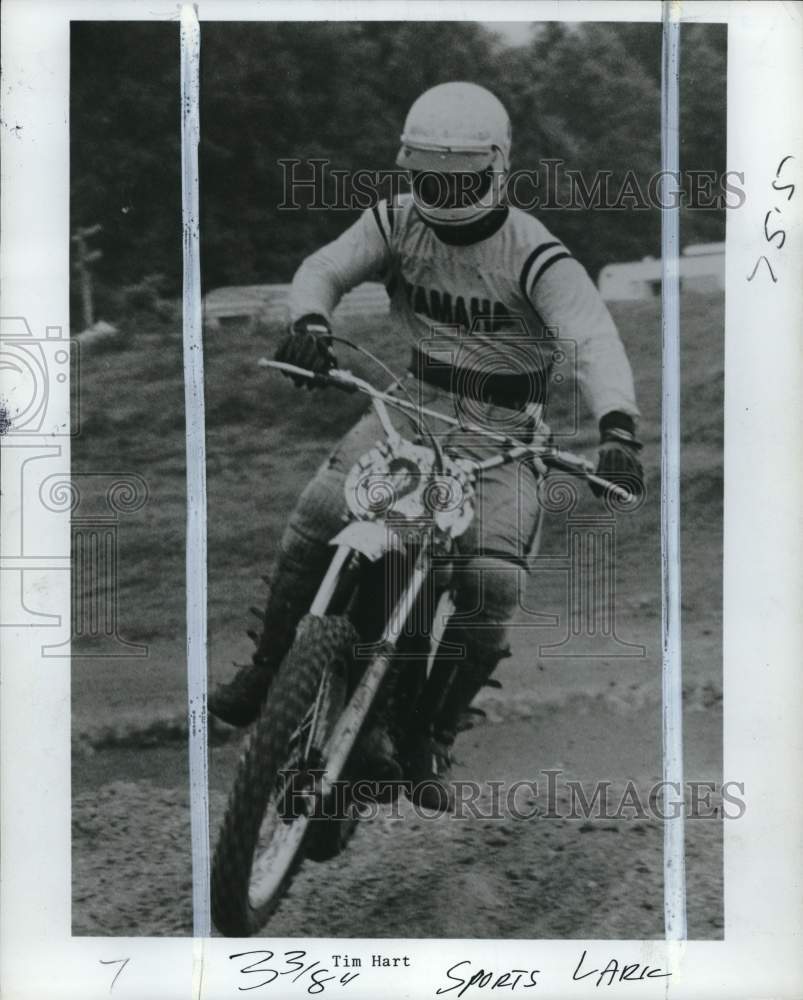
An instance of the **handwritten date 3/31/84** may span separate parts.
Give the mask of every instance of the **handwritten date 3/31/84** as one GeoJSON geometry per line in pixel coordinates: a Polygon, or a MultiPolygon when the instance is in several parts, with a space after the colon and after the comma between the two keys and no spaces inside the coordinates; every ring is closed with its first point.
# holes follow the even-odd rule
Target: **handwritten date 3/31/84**
{"type": "Polygon", "coordinates": [[[312,995],[322,994],[327,987],[346,987],[361,974],[351,969],[344,971],[331,968],[302,950],[288,950],[279,955],[270,950],[260,949],[230,954],[229,960],[240,960],[240,972],[245,981],[237,986],[239,991],[254,990],[269,986],[277,980],[299,984],[301,989],[312,995]]]}

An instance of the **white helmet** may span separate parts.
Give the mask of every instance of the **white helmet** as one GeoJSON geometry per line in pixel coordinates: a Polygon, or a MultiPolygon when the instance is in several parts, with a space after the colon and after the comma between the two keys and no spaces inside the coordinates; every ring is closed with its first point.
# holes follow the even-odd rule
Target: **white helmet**
{"type": "Polygon", "coordinates": [[[451,199],[447,197],[423,199],[414,182],[413,189],[417,208],[425,219],[439,225],[459,226],[475,221],[497,208],[503,199],[506,176],[509,169],[511,142],[511,126],[507,112],[499,100],[483,87],[468,82],[450,82],[430,88],[414,102],[406,119],[396,163],[417,175],[423,174],[436,178],[450,174],[490,176],[491,182],[474,198],[451,199]]]}

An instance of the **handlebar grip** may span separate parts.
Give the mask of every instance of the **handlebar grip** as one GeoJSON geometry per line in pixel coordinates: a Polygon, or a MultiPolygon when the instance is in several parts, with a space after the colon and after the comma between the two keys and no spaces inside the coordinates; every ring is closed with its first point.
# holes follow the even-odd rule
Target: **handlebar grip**
{"type": "Polygon", "coordinates": [[[343,380],[331,374],[315,376],[321,379],[328,384],[348,394],[353,394],[359,391],[359,387],[352,382],[343,380]]]}
{"type": "Polygon", "coordinates": [[[611,492],[625,502],[631,502],[636,498],[630,490],[603,477],[593,474],[586,474],[586,478],[589,484],[593,484],[611,492]]]}

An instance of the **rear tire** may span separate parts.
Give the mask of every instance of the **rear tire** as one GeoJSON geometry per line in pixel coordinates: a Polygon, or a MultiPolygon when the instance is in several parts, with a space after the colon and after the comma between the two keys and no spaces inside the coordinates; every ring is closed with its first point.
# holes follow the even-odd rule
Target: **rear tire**
{"type": "MultiPolygon", "coordinates": [[[[293,735],[300,729],[315,702],[323,674],[344,679],[333,698],[344,698],[353,647],[359,641],[357,633],[347,618],[306,615],[298,625],[294,644],[285,658],[270,691],[269,696],[242,755],[214,854],[211,887],[212,916],[217,929],[226,936],[251,936],[261,929],[277,908],[305,855],[305,846],[310,843],[312,827],[317,825],[303,809],[284,819],[279,810],[286,809],[288,782],[279,772],[299,766],[290,747],[293,735]]],[[[343,708],[332,703],[329,713],[343,708]]],[[[323,855],[320,842],[314,854],[323,855]]],[[[302,762],[311,767],[318,766],[313,762],[302,762]]]]}

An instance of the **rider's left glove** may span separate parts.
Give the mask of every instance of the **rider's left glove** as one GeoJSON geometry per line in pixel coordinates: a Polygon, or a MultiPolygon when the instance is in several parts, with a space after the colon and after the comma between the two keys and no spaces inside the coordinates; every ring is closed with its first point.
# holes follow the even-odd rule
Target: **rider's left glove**
{"type": "MultiPolygon", "coordinates": [[[[295,321],[280,344],[275,356],[276,360],[310,370],[319,375],[324,375],[338,365],[332,347],[332,330],[327,318],[317,314],[308,314],[295,321]]],[[[309,389],[326,386],[326,382],[322,380],[305,378],[290,375],[296,386],[305,386],[309,389]]]]}
{"type": "MultiPolygon", "coordinates": [[[[640,497],[644,492],[644,472],[639,456],[643,444],[636,439],[634,422],[629,415],[614,411],[604,416],[600,421],[600,444],[596,469],[596,474],[628,490],[635,496],[640,497]]],[[[590,487],[597,496],[601,496],[606,490],[593,482],[590,487]]]]}

